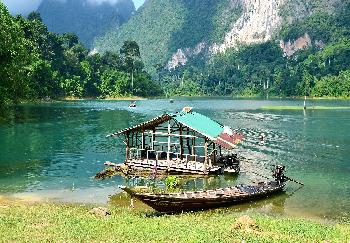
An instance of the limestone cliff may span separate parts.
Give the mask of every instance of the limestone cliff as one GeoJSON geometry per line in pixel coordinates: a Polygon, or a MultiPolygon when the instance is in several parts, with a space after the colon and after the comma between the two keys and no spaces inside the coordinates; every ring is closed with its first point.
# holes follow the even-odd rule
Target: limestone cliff
{"type": "MultiPolygon", "coordinates": [[[[334,12],[342,4],[342,0],[334,0],[326,1],[322,0],[315,2],[307,0],[302,1],[282,0],[231,0],[229,4],[241,6],[243,10],[241,16],[232,25],[231,29],[225,33],[224,42],[204,43],[200,43],[203,47],[199,50],[211,55],[222,52],[230,48],[234,48],[240,45],[246,45],[265,42],[277,37],[278,32],[284,23],[290,24],[297,20],[299,21],[308,16],[318,9],[330,13],[334,12]]],[[[280,40],[280,45],[286,56],[291,56],[297,51],[312,46],[312,40],[306,32],[305,35],[300,37],[295,40],[280,40]]],[[[187,61],[177,62],[178,57],[178,53],[181,53],[181,60],[185,60],[199,53],[191,51],[191,48],[180,49],[173,55],[168,64],[168,67],[173,68],[179,65],[185,65],[187,61]]],[[[321,48],[324,43],[320,43],[316,39],[314,45],[321,48]]]]}
{"type": "Polygon", "coordinates": [[[267,1],[263,0],[242,0],[242,5],[244,9],[242,16],[234,23],[233,27],[225,36],[224,43],[214,43],[210,48],[212,53],[222,52],[229,48],[235,47],[238,44],[246,44],[259,43],[267,41],[271,39],[275,31],[279,29],[282,23],[282,19],[279,14],[280,5],[281,6],[285,0],[271,0],[267,1]]]}
{"type": "MultiPolygon", "coordinates": [[[[189,60],[194,59],[199,55],[209,58],[216,54],[239,46],[265,42],[271,40],[280,41],[279,32],[284,24],[291,24],[295,21],[301,21],[317,11],[334,12],[339,8],[344,0],[222,0],[148,0],[127,23],[118,28],[112,28],[103,36],[95,40],[94,46],[99,52],[110,51],[118,51],[124,41],[132,39],[138,43],[146,66],[151,70],[157,65],[163,65],[169,69],[173,69],[179,66],[187,64],[189,60]]],[[[294,38],[301,37],[305,40],[282,40],[281,45],[287,55],[291,55],[299,48],[306,48],[317,40],[306,40],[302,34],[294,38]]]]}

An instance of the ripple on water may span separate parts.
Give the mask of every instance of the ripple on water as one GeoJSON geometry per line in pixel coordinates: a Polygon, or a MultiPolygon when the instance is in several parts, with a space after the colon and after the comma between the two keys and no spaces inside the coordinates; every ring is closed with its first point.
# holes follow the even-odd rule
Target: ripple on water
{"type": "MultiPolygon", "coordinates": [[[[310,217],[345,217],[350,210],[350,195],[348,179],[350,171],[349,163],[350,151],[350,111],[326,111],[263,111],[258,108],[265,105],[298,105],[299,101],[287,100],[258,101],[250,100],[214,99],[199,99],[185,98],[176,100],[171,105],[168,99],[137,101],[138,106],[135,110],[128,107],[130,101],[92,101],[64,102],[55,104],[22,106],[11,112],[11,117],[0,120],[0,191],[27,192],[51,195],[53,199],[62,198],[67,201],[72,200],[93,202],[92,194],[99,198],[109,198],[104,191],[114,192],[118,184],[128,183],[121,178],[117,177],[103,181],[96,181],[91,178],[96,172],[102,170],[104,161],[123,161],[125,151],[120,139],[106,139],[105,135],[115,131],[141,122],[166,112],[176,112],[187,106],[193,107],[199,112],[235,129],[243,134],[246,139],[235,150],[242,159],[242,173],[236,178],[218,177],[204,182],[197,181],[195,185],[206,186],[215,186],[228,184],[249,183],[265,179],[250,172],[257,172],[265,176],[271,174],[271,164],[286,164],[288,176],[303,181],[306,186],[295,192],[297,185],[288,183],[287,193],[273,198],[236,207],[237,211],[245,207],[257,210],[277,211],[285,214],[306,215],[310,217]],[[260,134],[264,134],[264,143],[260,142],[260,134]]],[[[333,105],[332,101],[314,101],[320,105],[333,105]]],[[[335,101],[335,105],[347,106],[350,102],[335,101]]]]}

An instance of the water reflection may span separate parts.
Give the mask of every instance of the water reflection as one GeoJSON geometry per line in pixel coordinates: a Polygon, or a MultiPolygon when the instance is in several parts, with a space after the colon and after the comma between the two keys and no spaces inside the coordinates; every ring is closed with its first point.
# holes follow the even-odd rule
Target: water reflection
{"type": "MultiPolygon", "coordinates": [[[[122,162],[125,156],[124,146],[119,139],[106,139],[105,135],[136,124],[166,112],[176,112],[186,106],[192,106],[199,112],[242,132],[246,139],[236,151],[244,160],[241,174],[236,178],[215,177],[198,179],[186,182],[185,186],[190,190],[220,187],[233,184],[250,183],[264,179],[248,172],[257,171],[265,176],[270,174],[270,165],[281,163],[286,165],[288,176],[301,180],[306,184],[304,188],[283,199],[279,196],[256,203],[264,208],[269,207],[279,210],[277,205],[281,205],[281,211],[287,214],[311,215],[315,217],[346,217],[350,209],[350,186],[348,182],[350,170],[350,110],[265,111],[258,108],[268,105],[302,105],[303,100],[237,100],[216,98],[212,99],[203,98],[199,99],[183,98],[171,103],[167,100],[149,100],[139,101],[137,107],[133,109],[128,108],[129,101],[80,101],[16,106],[0,113],[0,193],[27,193],[43,195],[59,200],[93,202],[107,201],[109,195],[118,192],[117,185],[131,183],[120,177],[97,181],[92,178],[97,172],[102,170],[104,161],[122,162]],[[261,132],[265,134],[264,144],[258,143],[261,132]]],[[[350,106],[350,101],[309,101],[318,106],[350,106]]],[[[287,187],[287,195],[296,188],[293,184],[287,187]]]]}
{"type": "MultiPolygon", "coordinates": [[[[186,191],[191,191],[206,190],[225,187],[235,185],[237,181],[238,175],[230,175],[208,176],[196,176],[176,175],[177,179],[179,180],[180,186],[179,190],[186,191]]],[[[158,176],[155,180],[150,173],[149,177],[130,176],[125,178],[125,184],[129,187],[133,187],[146,186],[150,188],[153,188],[165,190],[166,188],[165,182],[166,178],[166,175],[162,176],[158,176]]]]}

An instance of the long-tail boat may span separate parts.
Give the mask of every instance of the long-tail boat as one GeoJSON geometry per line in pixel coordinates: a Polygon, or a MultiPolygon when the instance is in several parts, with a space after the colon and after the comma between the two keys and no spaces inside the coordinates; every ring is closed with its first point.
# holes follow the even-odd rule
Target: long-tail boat
{"type": "Polygon", "coordinates": [[[282,192],[288,180],[293,180],[283,175],[285,167],[277,165],[273,171],[274,180],[266,182],[261,182],[254,185],[239,185],[211,190],[196,191],[192,192],[172,193],[147,193],[137,192],[122,185],[120,188],[149,206],[158,211],[167,213],[176,212],[195,211],[226,206],[267,197],[282,192]]]}
{"type": "MultiPolygon", "coordinates": [[[[164,172],[168,173],[183,174],[220,174],[224,172],[235,173],[239,172],[239,161],[232,151],[243,138],[243,136],[237,133],[227,126],[225,126],[203,115],[193,111],[191,107],[185,107],[182,111],[173,114],[167,113],[145,122],[114,133],[106,137],[116,137],[120,136],[124,137],[124,143],[126,148],[124,165],[132,171],[139,170],[153,171],[155,169],[160,173],[164,172]]],[[[108,163],[105,165],[111,165],[114,163],[108,163]]]]}

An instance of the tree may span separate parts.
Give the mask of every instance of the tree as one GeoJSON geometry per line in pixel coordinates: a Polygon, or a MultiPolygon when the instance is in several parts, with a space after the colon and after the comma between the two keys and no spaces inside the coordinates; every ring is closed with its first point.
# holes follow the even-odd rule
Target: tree
{"type": "Polygon", "coordinates": [[[129,79],[126,73],[124,72],[113,70],[107,70],[102,74],[101,78],[102,82],[100,86],[98,87],[103,97],[115,97],[124,96],[128,95],[129,85],[129,79]]]}
{"type": "Polygon", "coordinates": [[[112,97],[130,95],[134,93],[138,95],[156,95],[161,93],[159,85],[153,82],[149,74],[143,70],[143,65],[137,43],[132,41],[126,42],[119,54],[108,52],[102,55],[91,52],[82,45],[76,35],[71,33],[61,34],[50,33],[37,12],[32,12],[27,19],[19,15],[12,17],[5,6],[0,2],[0,90],[0,106],[10,103],[15,103],[22,100],[44,99],[49,96],[55,98],[64,96],[85,97],[110,96],[112,97]],[[134,77],[139,81],[134,85],[134,77]],[[129,72],[131,75],[131,86],[129,72]]]}
{"type": "Polygon", "coordinates": [[[134,71],[141,70],[143,69],[143,64],[141,60],[140,52],[138,44],[134,41],[125,41],[120,50],[120,53],[123,59],[125,70],[131,73],[131,93],[133,93],[134,85],[134,71]]]}
{"type": "Polygon", "coordinates": [[[63,33],[65,34],[61,35],[61,40],[62,42],[64,47],[67,48],[71,48],[75,45],[79,43],[79,39],[77,35],[73,33],[63,33]]]}
{"type": "Polygon", "coordinates": [[[15,20],[9,13],[5,6],[0,1],[0,74],[1,78],[0,85],[0,107],[6,103],[18,102],[21,99],[26,97],[28,93],[28,80],[26,76],[26,71],[23,67],[27,66],[28,60],[30,55],[27,50],[27,42],[24,37],[24,34],[18,23],[15,20]]]}
{"type": "Polygon", "coordinates": [[[30,13],[29,14],[27,18],[29,21],[37,21],[42,22],[42,20],[41,16],[39,12],[34,11],[30,13]]]}

